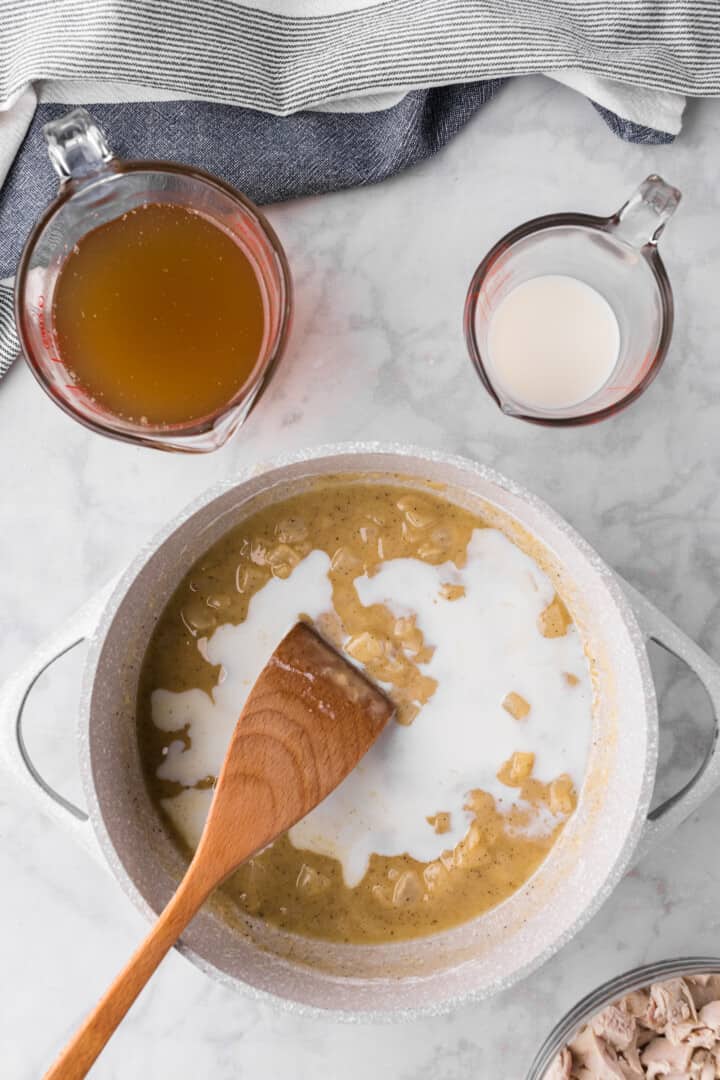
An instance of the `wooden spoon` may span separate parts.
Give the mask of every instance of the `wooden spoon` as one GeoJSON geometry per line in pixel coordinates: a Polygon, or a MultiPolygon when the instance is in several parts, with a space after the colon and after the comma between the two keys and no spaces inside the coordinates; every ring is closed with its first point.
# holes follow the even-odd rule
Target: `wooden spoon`
{"type": "Polygon", "coordinates": [[[181,883],[146,939],[46,1074],[45,1080],[78,1080],[86,1074],[156,968],[210,894],[239,865],[275,839],[322,801],[345,777],[369,749],[395,710],[388,698],[306,625],[299,622],[275,650],[251,690],[236,726],[219,777],[206,824],[194,856],[181,883]]]}

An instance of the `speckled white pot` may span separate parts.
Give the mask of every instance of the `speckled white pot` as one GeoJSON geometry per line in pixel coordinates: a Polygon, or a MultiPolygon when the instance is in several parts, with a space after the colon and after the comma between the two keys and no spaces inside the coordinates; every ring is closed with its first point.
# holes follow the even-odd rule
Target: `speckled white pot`
{"type": "MultiPolygon", "coordinates": [[[[720,702],[720,671],[703,652],[635,592],[630,604],[615,575],[571,528],[541,502],[492,471],[467,459],[396,445],[352,444],[317,448],[250,471],[208,492],[161,532],[115,585],[98,621],[97,602],[43,648],[0,694],[4,754],[17,767],[18,716],[34,676],[93,625],[80,718],[80,747],[89,818],[102,853],[130,898],[149,916],[161,910],[173,891],[183,867],[151,804],[142,777],[135,731],[135,702],[138,673],[147,643],[161,610],[192,562],[250,512],[328,474],[354,472],[401,476],[421,487],[427,482],[445,484],[447,496],[469,507],[488,507],[500,514],[511,536],[518,527],[536,539],[549,569],[559,578],[598,672],[593,747],[579,808],[547,860],[525,887],[496,909],[462,927],[420,941],[368,947],[314,944],[260,924],[235,930],[213,910],[203,910],[185,934],[180,947],[197,966],[225,984],[275,998],[300,1011],[329,1011],[349,1019],[376,1020],[436,1013],[504,989],[542,963],[584,925],[617,884],[636,851],[689,814],[720,780],[720,760],[715,748],[691,786],[647,818],[657,762],[658,717],[644,640],[654,637],[695,667],[717,706],[720,702]]],[[[80,836],[88,826],[74,821],[80,836]]]]}

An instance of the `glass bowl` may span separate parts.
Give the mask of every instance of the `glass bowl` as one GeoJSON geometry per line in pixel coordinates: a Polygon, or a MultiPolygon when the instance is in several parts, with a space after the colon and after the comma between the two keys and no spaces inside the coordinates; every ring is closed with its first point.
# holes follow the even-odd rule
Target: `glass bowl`
{"type": "Polygon", "coordinates": [[[538,1052],[524,1080],[542,1080],[559,1052],[575,1035],[579,1029],[607,1006],[627,994],[656,982],[680,976],[703,974],[720,973],[720,958],[688,957],[668,960],[637,967],[606,982],[586,996],[565,1015],[547,1037],[538,1052]]]}

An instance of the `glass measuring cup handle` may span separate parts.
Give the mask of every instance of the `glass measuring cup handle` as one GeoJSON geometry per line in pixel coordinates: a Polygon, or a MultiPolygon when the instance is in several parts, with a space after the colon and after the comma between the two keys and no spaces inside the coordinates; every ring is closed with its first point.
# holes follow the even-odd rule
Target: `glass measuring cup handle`
{"type": "Polygon", "coordinates": [[[79,182],[97,176],[98,172],[104,171],[114,159],[103,132],[84,108],[76,108],[63,117],[44,125],[43,132],[48,145],[48,152],[52,163],[63,185],[69,182],[79,182]]]}
{"type": "Polygon", "coordinates": [[[608,228],[616,237],[637,248],[655,247],[667,223],[675,212],[682,198],[680,190],[668,184],[658,175],[652,174],[645,179],[617,213],[608,220],[608,228]]]}

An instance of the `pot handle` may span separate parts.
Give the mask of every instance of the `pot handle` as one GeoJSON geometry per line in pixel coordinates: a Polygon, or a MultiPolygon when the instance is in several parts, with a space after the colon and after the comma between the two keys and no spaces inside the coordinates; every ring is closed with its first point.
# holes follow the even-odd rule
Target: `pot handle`
{"type": "Polygon", "coordinates": [[[101,613],[115,583],[109,583],[69,619],[57,633],[44,642],[21,668],[0,688],[0,757],[16,780],[36,798],[39,791],[44,794],[43,809],[66,828],[70,827],[84,846],[95,853],[96,846],[88,823],[88,814],[52,787],[39,772],[31,758],[23,735],[23,714],[29,695],[40,677],[54,662],[80,644],[96,627],[101,613]]]}
{"type": "Polygon", "coordinates": [[[720,784],[720,666],[691,639],[642,595],[625,581],[620,582],[634,610],[646,641],[652,641],[685,662],[701,681],[710,699],[714,715],[714,727],[711,742],[704,759],[691,779],[677,792],[651,811],[637,849],[636,862],[657,842],[664,839],[686,818],[695,811],[720,784]]]}

